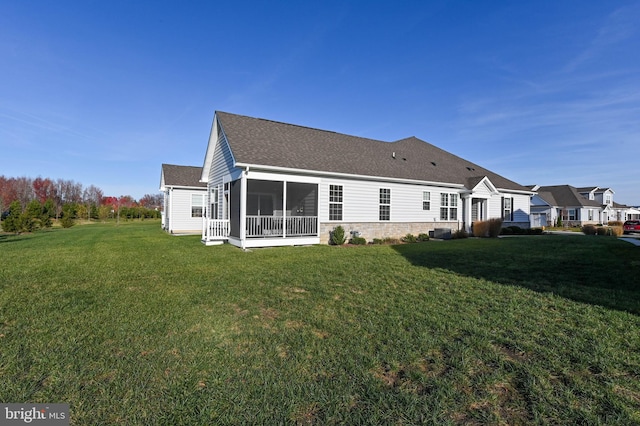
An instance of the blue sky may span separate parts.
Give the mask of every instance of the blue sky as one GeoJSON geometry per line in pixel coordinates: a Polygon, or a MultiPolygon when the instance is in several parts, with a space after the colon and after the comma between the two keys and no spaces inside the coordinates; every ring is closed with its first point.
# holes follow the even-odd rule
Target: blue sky
{"type": "Polygon", "coordinates": [[[108,195],[131,195],[137,199],[148,193],[158,193],[161,163],[201,166],[215,109],[388,141],[415,136],[523,184],[613,187],[617,203],[640,205],[640,1],[534,1],[530,2],[420,1],[255,1],[244,2],[148,1],[4,1],[0,5],[0,175],[60,178],[97,186],[108,195]]]}

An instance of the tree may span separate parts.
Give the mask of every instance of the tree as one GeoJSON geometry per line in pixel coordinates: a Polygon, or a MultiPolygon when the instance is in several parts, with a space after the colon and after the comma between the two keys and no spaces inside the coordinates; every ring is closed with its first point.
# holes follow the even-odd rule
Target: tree
{"type": "Polygon", "coordinates": [[[21,227],[23,231],[28,232],[33,232],[41,227],[42,206],[38,200],[35,199],[30,202],[22,215],[21,223],[21,227]]]}
{"type": "Polygon", "coordinates": [[[61,221],[60,222],[63,228],[69,228],[75,225],[75,219],[74,221],[75,211],[75,205],[70,203],[64,205],[62,215],[61,221]]]}
{"type": "Polygon", "coordinates": [[[19,201],[15,199],[11,204],[9,208],[9,213],[7,217],[2,221],[2,227],[5,232],[18,233],[21,231],[22,227],[21,221],[22,217],[22,208],[19,201]]]}
{"type": "Polygon", "coordinates": [[[56,196],[56,187],[51,179],[38,177],[34,180],[32,184],[34,192],[35,198],[41,203],[45,203],[49,199],[54,199],[56,196]]]}

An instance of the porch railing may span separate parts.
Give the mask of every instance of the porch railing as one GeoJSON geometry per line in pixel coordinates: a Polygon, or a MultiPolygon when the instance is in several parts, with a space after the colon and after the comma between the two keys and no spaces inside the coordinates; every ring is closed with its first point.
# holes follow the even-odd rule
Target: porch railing
{"type": "Polygon", "coordinates": [[[216,240],[225,239],[228,237],[230,228],[229,224],[229,220],[219,219],[205,219],[204,240],[216,240]]]}
{"type": "Polygon", "coordinates": [[[317,235],[317,216],[291,216],[287,217],[277,216],[246,216],[246,237],[252,237],[305,236],[313,236],[317,235]]]}

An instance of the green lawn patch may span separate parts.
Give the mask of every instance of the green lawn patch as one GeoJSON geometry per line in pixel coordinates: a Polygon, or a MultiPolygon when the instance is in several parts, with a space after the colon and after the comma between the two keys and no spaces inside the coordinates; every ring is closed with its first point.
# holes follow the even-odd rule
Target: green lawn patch
{"type": "Polygon", "coordinates": [[[98,224],[19,235],[0,235],[0,400],[4,402],[69,402],[73,424],[475,424],[640,424],[640,249],[611,237],[547,236],[495,239],[470,239],[389,246],[271,248],[244,252],[231,246],[204,247],[197,237],[173,237],[162,232],[157,221],[98,224]]]}

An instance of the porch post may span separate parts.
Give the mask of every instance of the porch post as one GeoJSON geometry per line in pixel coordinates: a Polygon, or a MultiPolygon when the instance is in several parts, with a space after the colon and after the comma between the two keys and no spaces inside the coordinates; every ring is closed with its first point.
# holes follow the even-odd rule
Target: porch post
{"type": "Polygon", "coordinates": [[[283,235],[281,236],[286,239],[286,228],[287,216],[286,212],[287,200],[287,182],[283,180],[283,201],[282,199],[283,205],[282,204],[283,212],[283,220],[282,227],[283,225],[282,231],[283,235]]]}
{"type": "Polygon", "coordinates": [[[239,235],[241,242],[242,249],[246,248],[245,247],[246,235],[246,216],[247,192],[247,177],[248,169],[241,174],[240,200],[240,210],[239,214],[240,218],[239,229],[239,235]]]}
{"type": "Polygon", "coordinates": [[[472,196],[471,194],[465,194],[462,196],[463,204],[463,227],[466,232],[470,232],[471,226],[472,196]]]}

